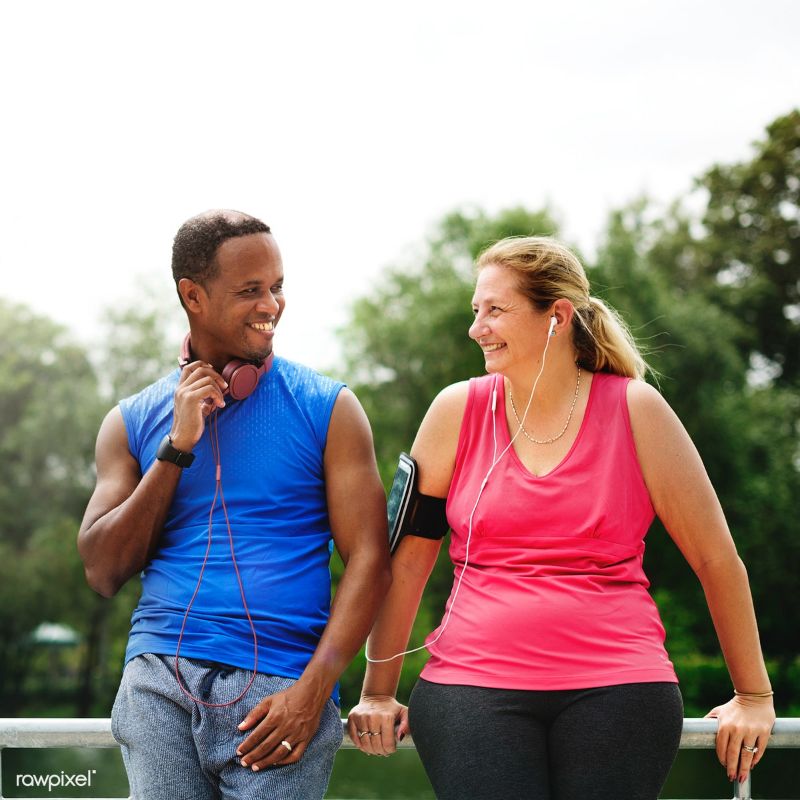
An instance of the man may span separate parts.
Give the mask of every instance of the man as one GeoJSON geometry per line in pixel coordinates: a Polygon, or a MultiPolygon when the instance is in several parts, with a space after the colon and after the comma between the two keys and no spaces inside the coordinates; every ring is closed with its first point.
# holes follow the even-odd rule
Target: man
{"type": "Polygon", "coordinates": [[[377,472],[369,423],[355,396],[340,384],[300,365],[273,356],[273,340],[284,306],[282,258],[268,226],[253,217],[233,211],[211,211],[188,220],[179,230],[173,246],[173,277],[190,326],[180,368],[113,408],[101,426],[96,445],[97,481],[77,539],[89,586],[109,598],[135,573],[142,574],[142,596],[133,618],[122,681],[112,713],[112,729],[122,748],[133,796],[141,800],[227,798],[322,798],[342,735],[336,681],[366,637],[390,581],[384,495],[377,472]],[[346,568],[331,605],[329,566],[331,538],[346,568]]]}

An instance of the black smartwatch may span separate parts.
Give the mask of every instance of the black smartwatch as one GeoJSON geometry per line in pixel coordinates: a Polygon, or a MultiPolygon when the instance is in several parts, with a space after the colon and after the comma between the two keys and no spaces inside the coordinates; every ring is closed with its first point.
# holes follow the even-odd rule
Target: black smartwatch
{"type": "Polygon", "coordinates": [[[167,433],[162,440],[156,453],[156,459],[173,463],[182,468],[189,467],[193,462],[195,458],[194,453],[181,451],[175,448],[172,444],[171,438],[167,433]]]}

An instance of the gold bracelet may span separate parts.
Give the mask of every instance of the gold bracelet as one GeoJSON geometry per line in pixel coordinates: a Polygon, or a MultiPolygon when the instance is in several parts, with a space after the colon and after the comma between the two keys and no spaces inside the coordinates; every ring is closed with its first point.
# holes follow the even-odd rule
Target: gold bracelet
{"type": "Polygon", "coordinates": [[[740,692],[734,688],[734,693],[736,696],[756,698],[763,698],[770,697],[774,695],[774,691],[770,690],[765,692],[754,693],[740,692]]]}

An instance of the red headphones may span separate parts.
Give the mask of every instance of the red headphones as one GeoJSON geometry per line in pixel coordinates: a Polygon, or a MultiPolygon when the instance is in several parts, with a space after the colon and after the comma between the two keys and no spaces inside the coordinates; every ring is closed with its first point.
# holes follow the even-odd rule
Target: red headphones
{"type": "MultiPolygon", "coordinates": [[[[254,392],[261,376],[269,372],[275,355],[271,352],[260,365],[240,359],[234,359],[228,362],[222,370],[221,375],[228,385],[224,393],[235,400],[240,400],[244,399],[254,392]]],[[[187,334],[183,341],[179,363],[181,368],[192,361],[191,350],[190,333],[187,334]]]]}

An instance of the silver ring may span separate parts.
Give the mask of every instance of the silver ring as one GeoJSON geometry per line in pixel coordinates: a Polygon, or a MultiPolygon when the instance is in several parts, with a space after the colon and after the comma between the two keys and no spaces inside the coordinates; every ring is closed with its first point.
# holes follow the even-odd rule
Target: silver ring
{"type": "Polygon", "coordinates": [[[279,743],[287,749],[289,753],[291,753],[293,749],[292,745],[287,741],[283,740],[279,743]]]}
{"type": "Polygon", "coordinates": [[[362,731],[357,731],[357,734],[359,738],[363,737],[363,736],[368,734],[370,732],[366,730],[362,731]]]}
{"type": "Polygon", "coordinates": [[[742,750],[746,751],[755,755],[759,750],[759,749],[756,745],[752,746],[749,746],[745,744],[742,744],[742,750]]]}
{"type": "Polygon", "coordinates": [[[380,735],[380,731],[376,732],[369,731],[367,732],[369,736],[376,736],[380,735]]]}

